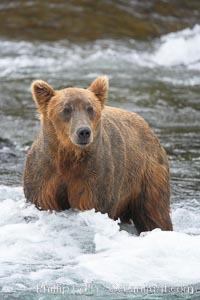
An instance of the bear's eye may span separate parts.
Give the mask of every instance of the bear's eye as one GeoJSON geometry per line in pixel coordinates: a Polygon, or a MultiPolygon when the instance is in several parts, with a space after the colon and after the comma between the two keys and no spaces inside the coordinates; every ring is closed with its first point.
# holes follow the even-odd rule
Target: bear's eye
{"type": "Polygon", "coordinates": [[[87,109],[87,111],[92,117],[94,113],[94,110],[92,106],[88,106],[87,109]]]}
{"type": "Polygon", "coordinates": [[[71,114],[72,112],[72,108],[70,107],[65,107],[63,111],[64,114],[71,114]]]}
{"type": "Polygon", "coordinates": [[[72,111],[73,111],[71,107],[65,107],[61,113],[61,117],[63,120],[68,119],[70,118],[72,111]]]}

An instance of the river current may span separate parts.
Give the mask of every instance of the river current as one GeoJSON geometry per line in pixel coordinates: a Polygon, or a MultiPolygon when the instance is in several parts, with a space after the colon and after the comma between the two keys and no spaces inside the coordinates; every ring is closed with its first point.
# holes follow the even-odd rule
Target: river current
{"type": "Polygon", "coordinates": [[[86,299],[139,299],[161,299],[165,294],[170,299],[200,299],[200,208],[200,48],[200,25],[193,24],[175,32],[161,34],[155,37],[139,39],[127,36],[115,38],[115,33],[95,39],[87,37],[79,42],[61,35],[58,39],[45,39],[43,34],[43,40],[25,37],[17,39],[3,33],[0,38],[0,209],[0,299],[67,299],[66,297],[86,299]],[[80,212],[71,210],[60,213],[40,212],[32,205],[26,203],[22,189],[22,175],[25,156],[40,127],[34,103],[30,91],[30,84],[35,79],[43,79],[57,89],[69,86],[87,87],[96,76],[107,75],[110,82],[108,104],[136,112],[144,117],[149,123],[165,148],[169,158],[171,177],[171,213],[175,232],[163,232],[158,229],[138,236],[130,233],[131,228],[121,228],[119,223],[110,219],[105,215],[93,211],[80,212]]]}

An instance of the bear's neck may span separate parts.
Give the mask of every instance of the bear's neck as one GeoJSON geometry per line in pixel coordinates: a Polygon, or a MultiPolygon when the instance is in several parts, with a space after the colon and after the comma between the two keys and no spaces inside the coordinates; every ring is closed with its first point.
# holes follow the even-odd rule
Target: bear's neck
{"type": "Polygon", "coordinates": [[[99,124],[98,132],[94,139],[92,144],[85,148],[81,148],[71,143],[69,147],[67,147],[60,142],[57,137],[55,130],[53,126],[50,122],[45,122],[41,133],[42,137],[43,145],[44,152],[50,154],[52,164],[54,164],[57,170],[62,173],[66,172],[66,170],[74,171],[77,167],[80,171],[80,168],[84,168],[90,163],[91,165],[91,160],[93,160],[96,155],[100,150],[101,138],[101,124],[99,124]]]}

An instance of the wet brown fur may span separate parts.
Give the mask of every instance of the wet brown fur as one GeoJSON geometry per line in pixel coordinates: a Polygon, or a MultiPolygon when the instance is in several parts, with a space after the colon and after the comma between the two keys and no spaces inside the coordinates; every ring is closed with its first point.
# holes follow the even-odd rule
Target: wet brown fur
{"type": "Polygon", "coordinates": [[[131,218],[134,222],[138,232],[151,230],[158,227],[164,230],[172,230],[172,225],[169,213],[170,199],[169,171],[166,153],[150,128],[143,118],[136,114],[121,109],[105,106],[108,84],[107,78],[99,76],[88,89],[68,88],[60,91],[56,91],[46,83],[42,81],[35,81],[32,86],[32,93],[38,109],[41,115],[41,130],[36,140],[33,144],[27,156],[24,174],[24,190],[26,198],[41,209],[58,211],[70,208],[84,210],[93,209],[107,214],[114,219],[120,218],[124,222],[128,222],[131,218]],[[92,130],[91,143],[85,148],[80,148],[75,143],[77,123],[90,125],[92,130]],[[71,120],[61,118],[63,108],[68,104],[75,105],[76,112],[71,120]],[[89,100],[95,111],[94,116],[88,117],[84,110],[89,100]]]}

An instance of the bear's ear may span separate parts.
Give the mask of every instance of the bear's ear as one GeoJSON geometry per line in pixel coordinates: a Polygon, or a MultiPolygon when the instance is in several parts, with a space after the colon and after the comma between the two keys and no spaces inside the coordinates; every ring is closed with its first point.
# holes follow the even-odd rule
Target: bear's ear
{"type": "Polygon", "coordinates": [[[43,113],[46,111],[46,107],[51,98],[55,95],[55,92],[53,88],[45,82],[41,80],[37,80],[33,82],[31,86],[32,94],[39,112],[43,113]]]}
{"type": "Polygon", "coordinates": [[[107,96],[107,94],[109,86],[108,78],[106,76],[102,76],[95,79],[89,87],[88,89],[96,95],[96,96],[100,101],[102,106],[103,106],[106,100],[107,96]]]}

